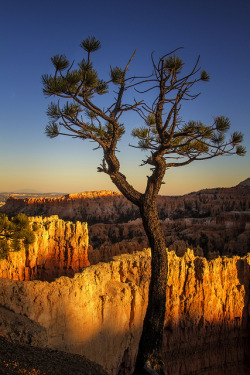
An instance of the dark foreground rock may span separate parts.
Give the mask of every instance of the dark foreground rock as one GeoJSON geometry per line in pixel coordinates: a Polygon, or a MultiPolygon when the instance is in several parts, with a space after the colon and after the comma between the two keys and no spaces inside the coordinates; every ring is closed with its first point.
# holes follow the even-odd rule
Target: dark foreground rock
{"type": "Polygon", "coordinates": [[[14,343],[0,336],[0,375],[14,375],[18,374],[33,375],[108,375],[108,373],[102,369],[102,367],[90,361],[83,356],[71,354],[59,351],[25,345],[14,343]]]}

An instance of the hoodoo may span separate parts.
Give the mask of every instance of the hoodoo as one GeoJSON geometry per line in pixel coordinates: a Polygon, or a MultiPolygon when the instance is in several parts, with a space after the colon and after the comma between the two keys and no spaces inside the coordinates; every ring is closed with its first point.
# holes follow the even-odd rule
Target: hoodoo
{"type": "MultiPolygon", "coordinates": [[[[39,281],[18,281],[0,277],[0,305],[12,313],[0,315],[0,334],[20,340],[29,338],[31,344],[37,345],[37,332],[42,332],[44,341],[49,347],[73,353],[83,354],[88,358],[100,364],[113,375],[130,375],[133,368],[147,302],[148,288],[150,277],[150,249],[133,254],[114,257],[109,263],[101,263],[83,269],[80,273],[76,273],[73,278],[61,277],[50,283],[39,281]],[[15,321],[15,331],[8,328],[14,326],[15,321]],[[27,326],[26,320],[30,322],[27,326]]],[[[226,373],[230,375],[241,374],[248,374],[250,339],[248,323],[250,318],[250,254],[246,257],[219,258],[209,261],[205,258],[194,256],[193,251],[189,250],[180,258],[173,252],[168,252],[169,264],[169,272],[166,292],[167,298],[164,340],[162,350],[166,365],[166,372],[172,375],[203,374],[220,375],[226,373]]],[[[55,243],[56,227],[70,244],[72,232],[80,242],[84,240],[83,226],[64,223],[56,218],[46,219],[31,219],[41,224],[40,231],[55,243]]],[[[67,265],[74,265],[73,258],[69,257],[67,265]]],[[[39,265],[40,261],[36,261],[33,253],[33,263],[39,265]]],[[[58,268],[65,264],[61,261],[58,268]]]]}
{"type": "Polygon", "coordinates": [[[9,278],[16,280],[42,280],[51,281],[60,276],[68,276],[72,277],[75,273],[79,272],[85,267],[89,266],[88,253],[88,231],[87,224],[78,222],[74,223],[70,222],[66,222],[60,219],[56,215],[47,218],[37,217],[29,217],[31,227],[35,223],[37,229],[35,231],[35,242],[26,248],[23,245],[21,251],[9,252],[7,259],[0,260],[0,277],[9,278]]]}

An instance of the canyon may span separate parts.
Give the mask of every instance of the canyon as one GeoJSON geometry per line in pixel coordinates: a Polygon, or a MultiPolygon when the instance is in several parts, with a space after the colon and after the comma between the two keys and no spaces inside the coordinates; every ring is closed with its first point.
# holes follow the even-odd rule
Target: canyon
{"type": "MultiPolygon", "coordinates": [[[[229,256],[236,255],[244,256],[248,253],[250,246],[250,179],[246,179],[235,187],[207,189],[181,196],[158,196],[158,211],[165,234],[166,244],[169,249],[175,250],[177,254],[183,255],[187,248],[191,247],[197,255],[211,259],[219,255],[225,255],[229,256]]],[[[149,246],[139,214],[138,208],[128,201],[119,193],[107,191],[99,191],[65,195],[60,197],[52,198],[23,198],[9,197],[6,201],[5,205],[0,208],[0,212],[12,215],[22,212],[29,216],[43,216],[58,215],[60,219],[84,222],[88,222],[89,238],[89,260],[91,264],[96,264],[100,261],[108,261],[110,257],[139,250],[149,246]]]]}
{"type": "MultiPolygon", "coordinates": [[[[61,219],[85,221],[90,225],[103,222],[111,224],[131,221],[140,217],[138,208],[119,193],[108,191],[98,191],[94,192],[85,192],[77,194],[70,194],[55,198],[17,198],[13,196],[7,198],[6,203],[1,209],[1,212],[12,215],[22,212],[29,216],[45,216],[58,215],[61,219]]],[[[163,220],[167,219],[174,220],[181,218],[200,218],[215,217],[225,212],[242,212],[250,210],[250,183],[243,182],[232,188],[223,188],[207,189],[181,196],[159,196],[157,203],[160,219],[163,220]]]]}
{"type": "MultiPolygon", "coordinates": [[[[67,195],[56,198],[18,199],[10,196],[0,210],[10,215],[23,212],[29,215],[30,225],[36,227],[34,243],[18,252],[9,252],[7,259],[0,260],[0,334],[10,340],[82,355],[99,364],[111,375],[130,375],[133,368],[147,303],[148,289],[150,278],[150,253],[137,208],[131,204],[119,193],[103,191],[67,195]]],[[[166,293],[167,298],[162,353],[168,375],[247,375],[250,371],[250,258],[249,250],[250,246],[250,185],[248,180],[233,188],[209,189],[179,197],[158,197],[158,208],[168,245],[169,272],[166,293]]]]}

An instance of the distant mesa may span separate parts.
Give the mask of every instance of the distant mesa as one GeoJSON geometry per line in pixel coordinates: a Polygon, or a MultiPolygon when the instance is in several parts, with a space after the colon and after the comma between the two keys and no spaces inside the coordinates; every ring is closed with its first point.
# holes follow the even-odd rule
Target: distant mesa
{"type": "Polygon", "coordinates": [[[250,185],[250,178],[247,178],[247,179],[241,182],[237,185],[236,186],[236,187],[247,186],[249,187],[250,185]]]}
{"type": "Polygon", "coordinates": [[[28,188],[26,191],[20,192],[22,191],[16,192],[1,192],[0,195],[0,206],[4,204],[7,198],[11,197],[18,198],[26,199],[27,198],[55,198],[63,196],[65,196],[65,193],[52,192],[48,193],[38,193],[30,192],[28,188]]]}
{"type": "Polygon", "coordinates": [[[104,190],[100,190],[102,191],[87,191],[79,193],[74,193],[66,195],[65,194],[65,198],[70,199],[82,199],[86,198],[91,199],[100,197],[117,196],[121,196],[122,194],[117,192],[104,190]]]}

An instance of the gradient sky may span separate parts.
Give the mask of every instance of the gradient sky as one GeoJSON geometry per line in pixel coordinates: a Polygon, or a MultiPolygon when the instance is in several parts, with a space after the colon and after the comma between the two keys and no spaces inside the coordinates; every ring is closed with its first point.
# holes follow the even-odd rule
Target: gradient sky
{"type": "MultiPolygon", "coordinates": [[[[44,128],[47,123],[46,110],[50,100],[42,94],[41,75],[52,72],[51,56],[65,53],[70,60],[83,58],[83,51],[78,44],[90,34],[101,40],[102,48],[93,56],[95,68],[100,71],[103,78],[108,78],[110,65],[124,67],[136,47],[137,52],[130,69],[132,73],[151,73],[150,53],[155,50],[155,56],[160,56],[180,46],[184,47],[180,54],[187,69],[191,69],[198,55],[201,55],[200,64],[211,76],[210,83],[201,83],[197,89],[202,93],[196,101],[184,106],[182,114],[183,120],[200,120],[210,125],[214,116],[222,115],[230,117],[232,131],[239,130],[245,134],[244,143],[248,152],[245,158],[234,156],[194,163],[188,166],[167,171],[161,194],[182,194],[208,187],[233,186],[250,176],[250,40],[250,0],[181,0],[177,1],[159,0],[136,0],[123,2],[116,0],[69,1],[35,0],[11,0],[1,3],[0,22],[0,49],[1,53],[0,90],[0,192],[32,189],[38,192],[78,192],[90,190],[116,190],[108,176],[96,171],[102,156],[101,151],[93,151],[93,143],[61,137],[51,140],[44,135],[44,128]]],[[[127,146],[132,128],[144,124],[135,114],[129,114],[123,120],[128,130],[120,146],[121,171],[127,175],[129,182],[143,192],[145,186],[147,170],[139,166],[144,153],[127,146]]],[[[101,97],[105,106],[108,101],[101,97]]]]}

